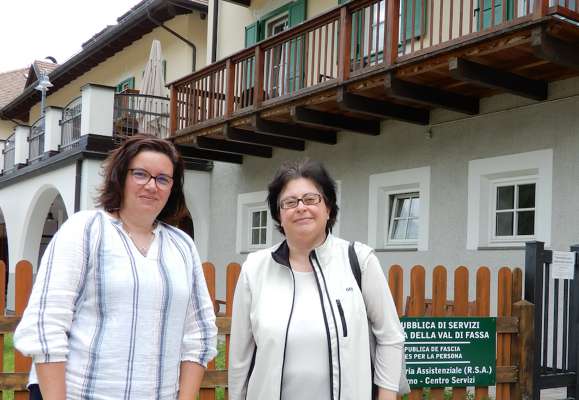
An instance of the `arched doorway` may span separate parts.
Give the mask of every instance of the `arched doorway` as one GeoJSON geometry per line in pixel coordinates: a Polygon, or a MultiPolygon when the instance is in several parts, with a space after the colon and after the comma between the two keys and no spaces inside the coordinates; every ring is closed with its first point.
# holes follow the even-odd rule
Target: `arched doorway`
{"type": "Polygon", "coordinates": [[[66,221],[68,217],[63,199],[59,193],[50,206],[44,222],[40,243],[38,260],[39,264],[45,250],[53,237],[62,224],[66,221]]]}
{"type": "Polygon", "coordinates": [[[187,209],[185,214],[181,219],[177,225],[177,227],[186,233],[194,240],[194,226],[192,218],[190,213],[188,209],[187,209]]]}
{"type": "Polygon", "coordinates": [[[9,271],[9,261],[8,242],[6,226],[3,213],[0,208],[0,258],[5,264],[5,291],[4,296],[6,296],[7,291],[8,287],[9,271]]]}

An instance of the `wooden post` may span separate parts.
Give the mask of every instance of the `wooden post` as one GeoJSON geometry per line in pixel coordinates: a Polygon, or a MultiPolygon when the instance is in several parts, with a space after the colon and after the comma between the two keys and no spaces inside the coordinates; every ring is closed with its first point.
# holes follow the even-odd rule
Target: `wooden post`
{"type": "MultiPolygon", "coordinates": [[[[202,265],[204,275],[207,287],[215,312],[217,311],[217,304],[215,298],[215,282],[216,284],[215,268],[213,264],[209,262],[204,262],[202,265]]],[[[201,388],[199,394],[199,400],[215,400],[216,396],[215,389],[213,388],[201,388]]],[[[215,370],[215,360],[213,360],[208,363],[207,370],[215,370]]]]}
{"type": "Polygon", "coordinates": [[[338,80],[343,82],[349,79],[350,70],[351,50],[352,19],[352,15],[348,10],[347,6],[343,6],[340,10],[340,27],[339,46],[338,69],[338,80]]]}
{"type": "MultiPolygon", "coordinates": [[[[469,315],[469,274],[468,269],[464,266],[459,266],[454,272],[454,307],[453,314],[454,316],[465,317],[469,315]]],[[[466,388],[460,388],[456,387],[452,389],[453,400],[462,400],[466,398],[466,388]]]]}
{"type": "MultiPolygon", "coordinates": [[[[0,259],[0,315],[3,316],[5,315],[5,304],[6,300],[4,295],[6,286],[6,281],[5,277],[6,267],[5,263],[0,259]]],[[[2,332],[0,335],[0,372],[4,371],[3,358],[4,360],[4,336],[5,336],[2,332]]],[[[0,390],[0,397],[3,397],[3,390],[0,390]]]]}
{"type": "MultiPolygon", "coordinates": [[[[507,267],[502,267],[498,273],[498,282],[497,317],[507,317],[511,316],[512,310],[512,271],[507,267]]],[[[510,365],[511,357],[511,333],[497,333],[497,366],[506,366],[510,365]]],[[[510,384],[506,383],[498,383],[496,386],[496,400],[510,400],[510,384]]]]}
{"type": "MultiPolygon", "coordinates": [[[[447,287],[447,272],[445,266],[439,265],[434,268],[433,274],[432,291],[432,317],[446,317],[447,287]]],[[[444,400],[444,388],[431,388],[430,393],[430,399],[435,400],[444,400]]]]}
{"type": "Polygon", "coordinates": [[[392,265],[389,270],[388,275],[388,280],[389,286],[397,311],[399,317],[403,316],[404,299],[404,295],[403,290],[404,290],[403,281],[403,268],[399,265],[392,265]]]}
{"type": "MultiPolygon", "coordinates": [[[[32,272],[32,266],[29,261],[22,260],[17,263],[15,277],[15,311],[17,317],[22,317],[24,311],[27,305],[32,288],[33,275],[32,272]]],[[[14,371],[18,372],[29,373],[32,364],[31,358],[23,356],[19,351],[14,350],[14,371]]],[[[28,391],[16,391],[14,394],[14,400],[28,400],[28,391]]]]}
{"type": "Polygon", "coordinates": [[[384,0],[388,2],[385,34],[384,45],[384,49],[385,65],[392,65],[396,62],[398,54],[399,24],[400,0],[384,0]]]}
{"type": "MultiPolygon", "coordinates": [[[[240,264],[236,263],[231,263],[227,266],[226,279],[226,317],[231,318],[233,309],[233,302],[234,294],[236,286],[241,270],[240,264]]],[[[226,337],[226,347],[225,368],[229,370],[229,356],[230,336],[229,333],[226,337]]],[[[228,389],[226,388],[224,392],[224,398],[228,400],[228,389]]]]}
{"type": "MultiPolygon", "coordinates": [[[[483,317],[488,317],[490,313],[490,272],[489,268],[483,266],[478,269],[476,275],[476,311],[475,309],[476,316],[483,317]]],[[[488,398],[488,387],[475,387],[475,400],[480,400],[488,398]]]]}
{"type": "MultiPolygon", "coordinates": [[[[420,317],[425,315],[426,308],[425,307],[425,271],[424,267],[420,265],[416,265],[411,269],[410,284],[410,301],[409,308],[406,313],[410,317],[420,317]]],[[[423,392],[421,388],[413,389],[408,395],[408,400],[421,400],[423,397],[423,392]]]]}
{"type": "Polygon", "coordinates": [[[177,95],[178,97],[178,92],[175,86],[176,85],[172,85],[170,89],[171,93],[170,100],[170,136],[175,136],[177,129],[178,111],[179,113],[178,106],[178,102],[177,95]]]}
{"type": "Polygon", "coordinates": [[[518,365],[518,370],[519,374],[517,383],[513,385],[513,389],[511,394],[513,399],[528,399],[532,398],[533,390],[533,359],[535,335],[534,334],[534,305],[526,300],[520,300],[513,305],[513,316],[517,317],[519,321],[519,325],[518,334],[514,336],[513,343],[513,360],[515,365],[518,365]]]}
{"type": "Polygon", "coordinates": [[[254,108],[258,108],[261,104],[263,100],[263,96],[264,92],[263,88],[264,86],[264,53],[263,49],[259,44],[255,48],[255,68],[254,73],[253,102],[254,108]]]}
{"type": "Polygon", "coordinates": [[[539,19],[547,15],[549,6],[549,0],[535,0],[535,4],[534,17],[535,19],[539,19]]]}
{"type": "Polygon", "coordinates": [[[235,79],[235,66],[230,58],[226,60],[226,92],[225,97],[226,95],[225,102],[226,100],[225,115],[226,117],[231,115],[234,110],[234,97],[235,89],[234,91],[235,79]]]}

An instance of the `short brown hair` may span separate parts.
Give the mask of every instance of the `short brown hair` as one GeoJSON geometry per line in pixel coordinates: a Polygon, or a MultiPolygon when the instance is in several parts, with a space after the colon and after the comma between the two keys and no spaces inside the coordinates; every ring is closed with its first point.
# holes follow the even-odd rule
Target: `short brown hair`
{"type": "Polygon", "coordinates": [[[171,189],[171,193],[165,206],[158,215],[157,219],[170,224],[176,224],[187,211],[183,190],[184,172],[184,165],[180,155],[172,143],[166,140],[155,137],[157,136],[139,134],[129,138],[119,147],[111,152],[104,163],[102,173],[104,181],[99,190],[99,194],[96,200],[98,206],[109,212],[119,211],[123,200],[124,186],[130,163],[134,157],[143,151],[157,152],[166,155],[171,161],[173,165],[173,185],[171,189]]]}
{"type": "Polygon", "coordinates": [[[326,224],[326,234],[330,233],[337,219],[339,208],[337,204],[336,188],[336,184],[322,163],[318,161],[307,159],[303,160],[283,163],[277,171],[274,177],[268,186],[268,195],[267,200],[272,217],[276,223],[276,228],[285,235],[281,222],[279,200],[279,196],[289,181],[300,178],[305,178],[311,180],[320,191],[329,210],[329,218],[326,224]]]}

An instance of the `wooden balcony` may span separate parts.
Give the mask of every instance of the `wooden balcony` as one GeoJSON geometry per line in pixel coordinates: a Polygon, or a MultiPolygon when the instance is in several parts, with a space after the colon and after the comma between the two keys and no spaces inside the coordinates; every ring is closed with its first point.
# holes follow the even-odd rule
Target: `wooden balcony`
{"type": "Polygon", "coordinates": [[[240,163],[243,155],[271,157],[273,147],[304,151],[306,141],[336,144],[338,130],[369,135],[379,135],[381,119],[393,119],[428,126],[431,109],[443,108],[467,114],[478,114],[480,98],[500,93],[509,93],[539,101],[547,99],[549,82],[579,75],[579,1],[572,0],[483,0],[488,9],[478,10],[479,0],[353,0],[172,83],[170,132],[173,141],[192,147],[190,155],[240,163]]]}

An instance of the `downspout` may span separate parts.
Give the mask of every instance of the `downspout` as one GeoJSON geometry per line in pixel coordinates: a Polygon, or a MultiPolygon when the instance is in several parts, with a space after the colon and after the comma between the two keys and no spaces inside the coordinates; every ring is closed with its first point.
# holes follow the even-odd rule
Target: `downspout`
{"type": "Polygon", "coordinates": [[[159,27],[164,29],[182,41],[189,45],[192,49],[192,72],[196,71],[196,54],[197,52],[195,44],[173,30],[166,26],[162,23],[151,16],[149,6],[147,8],[147,16],[149,20],[159,27]]]}
{"type": "Polygon", "coordinates": [[[217,44],[218,22],[219,4],[219,0],[213,0],[213,18],[212,23],[213,27],[212,32],[212,40],[211,59],[211,63],[215,63],[217,55],[217,44]]]}
{"type": "Polygon", "coordinates": [[[76,161],[75,187],[74,196],[74,211],[75,213],[79,211],[80,211],[81,194],[82,174],[82,163],[83,163],[82,159],[80,159],[76,161]]]}

